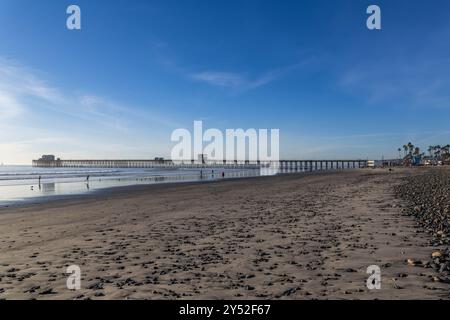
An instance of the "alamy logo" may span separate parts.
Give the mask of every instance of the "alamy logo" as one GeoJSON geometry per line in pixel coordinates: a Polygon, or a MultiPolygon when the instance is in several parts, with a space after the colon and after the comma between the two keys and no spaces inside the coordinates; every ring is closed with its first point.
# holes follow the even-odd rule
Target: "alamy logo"
{"type": "Polygon", "coordinates": [[[71,5],[67,7],[66,13],[71,15],[67,18],[66,23],[67,29],[72,30],[81,30],[81,10],[79,6],[75,5],[71,5]]]}
{"type": "Polygon", "coordinates": [[[367,14],[371,14],[370,15],[367,20],[366,24],[368,29],[371,30],[380,30],[381,28],[381,10],[379,6],[375,5],[370,5],[367,9],[367,14]]]}
{"type": "Polygon", "coordinates": [[[370,275],[367,280],[366,284],[368,289],[370,290],[377,289],[377,290],[381,289],[381,271],[379,266],[375,265],[370,265],[367,269],[366,273],[370,275]]]}
{"type": "Polygon", "coordinates": [[[71,275],[67,278],[66,285],[69,290],[80,290],[81,288],[81,270],[79,266],[75,265],[72,265],[68,267],[67,266],[66,273],[71,275]]]}
{"type": "Polygon", "coordinates": [[[171,141],[178,143],[172,148],[171,156],[172,160],[180,162],[189,161],[200,161],[203,163],[219,163],[224,161],[228,163],[257,162],[257,161],[274,163],[279,161],[279,129],[261,129],[257,130],[252,128],[247,130],[241,129],[226,129],[224,134],[220,129],[210,128],[203,132],[203,121],[194,121],[193,135],[189,130],[180,128],[173,131],[171,137],[171,141]]]}

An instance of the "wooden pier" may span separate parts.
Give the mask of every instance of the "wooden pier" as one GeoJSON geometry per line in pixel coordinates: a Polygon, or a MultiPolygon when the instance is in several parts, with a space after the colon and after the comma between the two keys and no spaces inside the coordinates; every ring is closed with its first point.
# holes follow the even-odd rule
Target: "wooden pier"
{"type": "Polygon", "coordinates": [[[266,168],[278,168],[282,170],[309,171],[347,169],[367,168],[367,160],[291,160],[269,161],[207,161],[201,162],[194,160],[189,161],[155,160],[65,160],[59,159],[51,160],[39,159],[32,162],[32,167],[53,168],[237,168],[253,169],[266,168]]]}

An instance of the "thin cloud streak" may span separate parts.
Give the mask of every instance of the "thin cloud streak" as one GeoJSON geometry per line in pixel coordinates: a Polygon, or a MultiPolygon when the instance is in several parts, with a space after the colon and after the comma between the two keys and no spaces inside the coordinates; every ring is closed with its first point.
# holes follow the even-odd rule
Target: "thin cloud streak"
{"type": "Polygon", "coordinates": [[[136,120],[144,120],[164,126],[176,126],[177,122],[165,118],[159,115],[147,108],[148,112],[144,113],[133,107],[123,105],[112,101],[106,98],[95,95],[72,95],[51,86],[35,76],[36,75],[24,67],[0,57],[0,110],[4,110],[0,114],[17,114],[24,111],[33,112],[26,102],[27,98],[33,100],[33,108],[38,107],[48,109],[56,113],[89,122],[123,132],[127,132],[132,125],[123,120],[125,115],[135,115],[136,120]]]}
{"type": "Polygon", "coordinates": [[[118,156],[122,152],[131,152],[130,156],[151,156],[155,149],[161,153],[161,143],[156,140],[151,143],[152,135],[145,138],[141,135],[137,136],[137,132],[141,133],[149,127],[175,128],[181,126],[175,121],[162,115],[150,108],[141,108],[131,107],[100,96],[89,94],[73,94],[50,85],[38,76],[39,72],[27,68],[15,62],[0,57],[0,128],[3,133],[0,139],[0,162],[13,164],[28,163],[42,152],[49,152],[67,156],[75,152],[78,156],[89,155],[107,156],[112,155],[118,156]],[[152,148],[145,149],[141,146],[151,144],[152,148]],[[52,125],[53,117],[58,122],[52,125]],[[50,122],[45,124],[41,121],[50,122]],[[134,143],[125,142],[130,140],[134,143]]]}
{"type": "Polygon", "coordinates": [[[24,108],[15,98],[15,97],[5,92],[1,91],[0,92],[0,122],[6,120],[10,119],[22,113],[24,108]]]}
{"type": "Polygon", "coordinates": [[[258,88],[270,84],[270,83],[279,79],[296,69],[309,64],[312,60],[305,60],[305,61],[285,67],[274,69],[267,72],[258,77],[251,77],[243,73],[215,71],[205,71],[189,74],[189,78],[193,80],[206,83],[213,86],[221,87],[241,91],[246,91],[258,88]]]}

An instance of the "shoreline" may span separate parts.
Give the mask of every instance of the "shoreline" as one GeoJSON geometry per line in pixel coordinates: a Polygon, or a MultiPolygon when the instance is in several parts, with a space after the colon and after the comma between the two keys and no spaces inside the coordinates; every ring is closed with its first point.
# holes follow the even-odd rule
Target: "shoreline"
{"type": "Polygon", "coordinates": [[[276,176],[176,184],[152,185],[116,190],[111,193],[0,210],[0,242],[3,248],[0,254],[0,299],[449,299],[448,284],[432,281],[437,274],[434,269],[408,265],[408,259],[427,260],[432,250],[430,235],[418,231],[416,221],[402,212],[405,202],[395,197],[393,189],[407,178],[425,171],[400,168],[390,172],[385,169],[303,173],[276,176]],[[82,273],[82,289],[77,291],[67,290],[65,268],[74,264],[79,265],[82,273]],[[366,287],[367,267],[375,264],[381,267],[382,290],[370,290],[366,287]]]}
{"type": "MultiPolygon", "coordinates": [[[[191,181],[173,181],[158,183],[139,184],[108,187],[96,189],[89,192],[84,193],[61,195],[42,196],[38,197],[15,201],[4,205],[0,204],[0,214],[8,209],[17,209],[49,204],[62,204],[74,202],[94,200],[102,198],[115,197],[126,197],[135,193],[151,191],[155,189],[160,189],[168,188],[179,185],[182,186],[198,185],[212,183],[219,183],[229,181],[260,179],[287,176],[294,176],[296,177],[312,175],[320,175],[338,173],[343,172],[336,170],[330,170],[326,171],[299,172],[289,173],[282,173],[271,176],[259,176],[237,177],[210,179],[191,181]]],[[[362,169],[344,169],[347,171],[364,170],[362,169]]]]}
{"type": "MultiPolygon", "coordinates": [[[[114,173],[109,175],[99,175],[94,172],[106,169],[96,168],[74,168],[77,169],[69,174],[69,171],[59,172],[33,172],[28,168],[22,173],[7,172],[0,173],[0,207],[23,203],[34,203],[50,201],[55,199],[92,193],[96,191],[107,190],[111,188],[130,186],[191,182],[213,180],[220,180],[219,172],[210,171],[206,172],[202,175],[202,170],[184,168],[172,169],[143,169],[139,168],[129,169],[120,169],[114,170],[114,173]],[[29,172],[25,174],[35,177],[32,179],[23,179],[24,172],[29,172]],[[42,177],[42,181],[38,178],[42,177]],[[90,178],[88,182],[87,177],[90,178]]],[[[226,178],[241,177],[249,177],[262,175],[260,171],[250,170],[237,170],[223,169],[226,178]]]]}

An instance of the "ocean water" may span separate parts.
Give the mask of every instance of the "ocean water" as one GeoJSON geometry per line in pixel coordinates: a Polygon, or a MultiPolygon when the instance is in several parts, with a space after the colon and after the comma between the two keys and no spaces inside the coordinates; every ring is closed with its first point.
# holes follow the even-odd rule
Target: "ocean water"
{"type": "Polygon", "coordinates": [[[107,188],[125,186],[148,184],[202,181],[208,181],[222,179],[222,171],[226,178],[234,178],[258,176],[263,174],[260,170],[226,169],[185,169],[181,168],[175,169],[147,168],[143,169],[135,168],[126,169],[116,168],[112,169],[108,168],[37,168],[29,166],[0,166],[0,206],[8,206],[14,203],[40,201],[62,196],[85,194],[107,188]],[[89,181],[86,180],[89,174],[89,181]]]}

